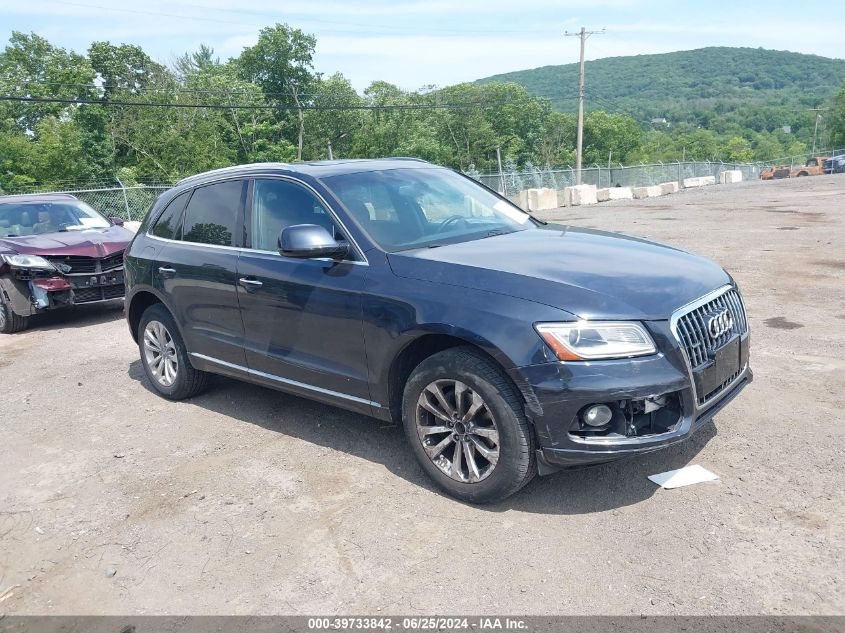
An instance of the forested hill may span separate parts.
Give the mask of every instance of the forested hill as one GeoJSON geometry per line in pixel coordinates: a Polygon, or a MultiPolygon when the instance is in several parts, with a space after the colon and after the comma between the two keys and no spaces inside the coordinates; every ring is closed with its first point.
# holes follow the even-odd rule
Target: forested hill
{"type": "MultiPolygon", "coordinates": [[[[665,117],[671,122],[695,122],[708,127],[709,119],[722,113],[753,108],[765,115],[768,108],[780,111],[772,125],[790,124],[788,110],[820,106],[839,89],[845,79],[845,60],[790,52],[751,48],[710,47],[690,51],[608,58],[586,62],[586,92],[589,109],[601,109],[626,113],[641,121],[648,121],[656,117],[665,117]]],[[[578,63],[549,66],[497,75],[478,80],[480,84],[498,81],[514,82],[525,87],[533,94],[549,98],[556,109],[569,112],[577,109],[578,63]]]]}

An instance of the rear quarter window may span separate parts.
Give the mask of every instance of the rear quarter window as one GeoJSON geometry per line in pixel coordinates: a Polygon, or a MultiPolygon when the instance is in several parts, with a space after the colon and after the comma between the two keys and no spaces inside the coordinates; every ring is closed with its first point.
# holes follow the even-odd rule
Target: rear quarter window
{"type": "Polygon", "coordinates": [[[244,195],[245,180],[231,180],[200,187],[195,190],[185,210],[182,239],[185,241],[223,246],[233,246],[244,195]]]}
{"type": "Polygon", "coordinates": [[[157,220],[151,232],[154,236],[167,239],[179,239],[179,226],[182,212],[188,197],[189,192],[183,192],[174,198],[166,207],[157,220]]]}

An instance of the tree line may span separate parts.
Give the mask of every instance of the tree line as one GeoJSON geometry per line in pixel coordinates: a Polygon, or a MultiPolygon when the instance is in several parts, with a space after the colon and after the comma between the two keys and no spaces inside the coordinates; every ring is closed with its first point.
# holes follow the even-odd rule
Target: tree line
{"type": "MultiPolygon", "coordinates": [[[[497,170],[497,150],[509,165],[557,168],[574,164],[576,125],[575,114],[555,111],[551,102],[514,83],[461,84],[439,89],[431,87],[410,91],[384,81],[374,81],[360,94],[342,74],[323,75],[313,68],[316,37],[282,23],[261,30],[257,43],[224,62],[206,45],[165,65],[153,60],[140,46],[97,41],[83,55],[57,46],[34,33],[13,32],[0,58],[0,189],[6,193],[100,183],[170,182],[197,172],[238,163],[336,158],[414,156],[469,172],[492,172],[497,170]]],[[[768,158],[742,133],[726,135],[690,125],[657,131],[625,114],[595,110],[585,116],[585,164],[689,159],[739,161],[768,158]]],[[[806,152],[806,143],[791,139],[764,147],[766,154],[806,152]]],[[[839,96],[842,141],[845,145],[845,87],[839,96]]]]}

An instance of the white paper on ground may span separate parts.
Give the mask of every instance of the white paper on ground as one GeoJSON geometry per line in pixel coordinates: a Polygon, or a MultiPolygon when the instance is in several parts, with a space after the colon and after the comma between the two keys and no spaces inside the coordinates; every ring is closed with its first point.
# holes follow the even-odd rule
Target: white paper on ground
{"type": "Polygon", "coordinates": [[[719,480],[718,476],[702,467],[697,465],[694,465],[649,476],[648,479],[660,486],[666,489],[670,489],[708,481],[719,480]]]}

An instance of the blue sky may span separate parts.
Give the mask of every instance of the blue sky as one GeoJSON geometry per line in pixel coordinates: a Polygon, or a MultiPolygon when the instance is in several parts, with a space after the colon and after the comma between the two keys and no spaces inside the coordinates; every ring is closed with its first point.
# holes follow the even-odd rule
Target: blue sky
{"type": "Polygon", "coordinates": [[[155,59],[167,63],[175,56],[206,42],[224,59],[239,54],[243,47],[254,43],[260,27],[282,21],[317,35],[316,70],[329,74],[340,70],[360,90],[374,80],[386,80],[412,90],[426,85],[443,86],[508,71],[578,61],[577,38],[563,38],[564,30],[607,28],[607,33],[588,40],[587,58],[674,51],[717,45],[762,47],[840,57],[845,56],[845,2],[809,3],[805,11],[793,0],[746,1],[578,0],[360,0],[350,1],[336,0],[152,0],[129,2],[102,0],[0,0],[0,31],[5,39],[12,30],[34,31],[60,46],[83,52],[94,39],[139,44],[155,59]]]}

